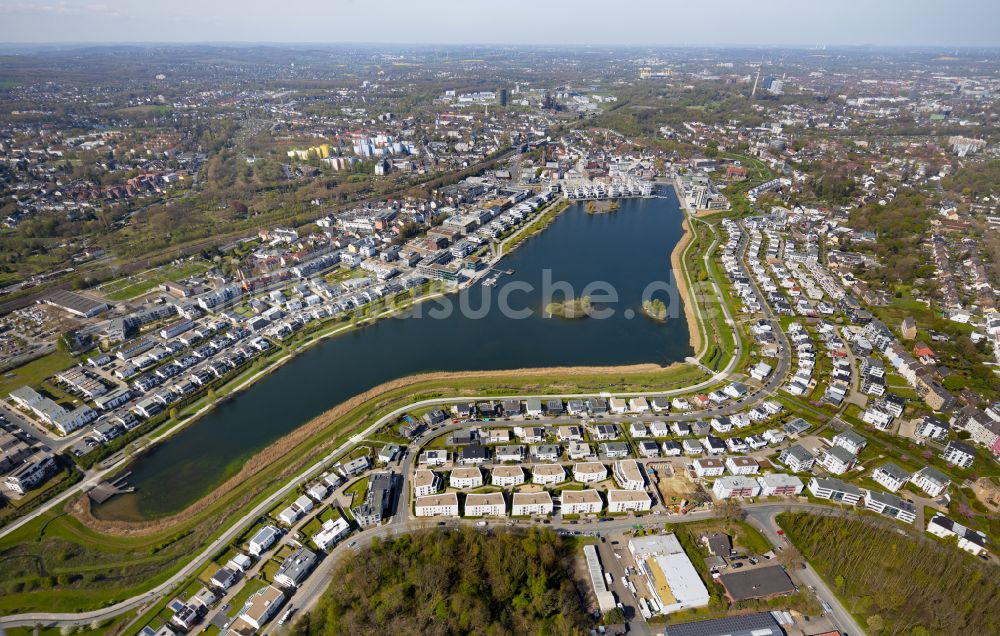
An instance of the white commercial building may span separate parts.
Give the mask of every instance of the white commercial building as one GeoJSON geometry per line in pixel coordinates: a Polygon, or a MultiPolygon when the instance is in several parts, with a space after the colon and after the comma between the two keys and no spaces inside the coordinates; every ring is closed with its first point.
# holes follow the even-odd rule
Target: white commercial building
{"type": "Polygon", "coordinates": [[[584,549],[588,570],[599,608],[602,614],[612,611],[616,607],[615,600],[613,593],[608,590],[603,569],[600,563],[595,545],[585,545],[584,549]]]}
{"type": "Polygon", "coordinates": [[[673,534],[632,538],[629,542],[629,549],[640,569],[647,578],[647,585],[662,613],[668,614],[687,609],[703,607],[709,604],[709,594],[696,569],[673,534]]]}

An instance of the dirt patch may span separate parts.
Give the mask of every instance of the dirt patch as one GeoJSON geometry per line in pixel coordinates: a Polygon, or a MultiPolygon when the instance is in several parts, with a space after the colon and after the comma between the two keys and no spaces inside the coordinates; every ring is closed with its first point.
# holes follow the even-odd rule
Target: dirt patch
{"type": "Polygon", "coordinates": [[[983,477],[974,482],[973,487],[973,491],[980,502],[994,513],[1000,512],[1000,487],[990,477],[983,477]]]}
{"type": "MultiPolygon", "coordinates": [[[[273,464],[359,406],[393,391],[421,383],[478,378],[546,377],[552,375],[606,375],[628,373],[649,373],[667,369],[654,364],[644,364],[620,367],[560,367],[556,368],[421,374],[388,382],[356,396],[316,417],[275,442],[246,462],[238,473],[183,511],[172,516],[146,521],[100,520],[92,514],[89,497],[85,494],[73,500],[67,510],[85,525],[99,532],[120,536],[137,536],[153,534],[169,530],[190,520],[216,503],[265,468],[273,464]]],[[[275,478],[275,482],[286,481],[333,449],[337,440],[333,438],[305,453],[275,478]]],[[[229,508],[236,509],[246,504],[256,495],[255,491],[246,494],[229,508]]],[[[364,418],[343,428],[344,433],[371,423],[364,418]]],[[[471,390],[453,389],[445,392],[450,395],[475,394],[471,390]]],[[[369,412],[375,411],[387,405],[392,399],[374,403],[369,412]]],[[[547,383],[538,390],[552,391],[555,387],[547,383]]]]}
{"type": "Polygon", "coordinates": [[[680,505],[683,500],[687,500],[689,504],[705,500],[707,495],[689,476],[685,470],[675,470],[672,464],[664,463],[651,465],[657,473],[654,483],[662,499],[666,506],[680,505]]]}

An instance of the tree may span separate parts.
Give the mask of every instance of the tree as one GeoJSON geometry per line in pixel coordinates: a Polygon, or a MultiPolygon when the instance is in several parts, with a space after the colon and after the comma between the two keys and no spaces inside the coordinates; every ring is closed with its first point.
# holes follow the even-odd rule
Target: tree
{"type": "Polygon", "coordinates": [[[624,624],[626,619],[622,611],[616,607],[608,612],[604,613],[600,622],[605,625],[624,624]]]}
{"type": "Polygon", "coordinates": [[[866,618],[866,623],[870,631],[876,633],[883,631],[885,628],[885,622],[883,618],[880,614],[872,614],[866,618]]]}
{"type": "Polygon", "coordinates": [[[800,552],[793,545],[787,545],[778,553],[777,558],[778,562],[787,570],[793,570],[802,569],[804,562],[804,560],[800,552]]]}
{"type": "Polygon", "coordinates": [[[738,500],[732,499],[726,499],[715,505],[719,512],[720,516],[728,522],[742,521],[745,517],[745,512],[738,500]]]}

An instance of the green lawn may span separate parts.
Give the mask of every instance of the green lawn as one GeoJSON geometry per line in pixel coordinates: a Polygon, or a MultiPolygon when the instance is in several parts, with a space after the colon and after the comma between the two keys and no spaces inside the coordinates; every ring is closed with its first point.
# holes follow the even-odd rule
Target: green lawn
{"type": "Polygon", "coordinates": [[[0,378],[0,397],[5,398],[13,390],[23,385],[37,387],[47,378],[76,364],[77,359],[67,352],[56,351],[35,360],[6,372],[0,378]]]}
{"type": "Polygon", "coordinates": [[[166,266],[145,272],[103,285],[100,290],[105,293],[108,299],[114,301],[127,300],[146,293],[167,280],[177,281],[206,272],[211,268],[211,264],[195,261],[175,266],[166,266]]]}
{"type": "Polygon", "coordinates": [[[326,280],[330,283],[337,283],[351,279],[368,277],[368,273],[359,268],[355,269],[348,267],[341,266],[325,277],[326,280]]]}
{"type": "Polygon", "coordinates": [[[367,490],[367,479],[361,478],[356,481],[351,487],[345,490],[345,494],[350,495],[352,499],[351,506],[353,508],[363,503],[365,494],[367,490]]]}

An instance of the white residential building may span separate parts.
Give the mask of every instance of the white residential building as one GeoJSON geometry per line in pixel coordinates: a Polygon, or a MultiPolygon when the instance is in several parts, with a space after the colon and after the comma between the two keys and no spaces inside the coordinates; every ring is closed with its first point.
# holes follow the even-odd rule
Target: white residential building
{"type": "Polygon", "coordinates": [[[761,489],[760,495],[765,497],[774,496],[795,496],[800,494],[803,489],[803,484],[800,479],[791,475],[778,473],[776,474],[767,474],[759,476],[756,479],[761,489]]]}
{"type": "Polygon", "coordinates": [[[522,484],[526,481],[523,469],[519,466],[495,466],[491,472],[491,484],[501,487],[510,487],[522,484]]]}
{"type": "Polygon", "coordinates": [[[853,453],[841,446],[833,446],[824,452],[820,459],[820,464],[831,473],[838,475],[846,473],[856,463],[857,458],[853,453]]]}
{"type": "Polygon", "coordinates": [[[599,462],[582,462],[574,465],[573,470],[573,477],[575,481],[582,483],[595,483],[603,481],[608,478],[608,474],[605,465],[599,462]]]}
{"type": "Polygon", "coordinates": [[[648,494],[643,491],[623,490],[610,490],[607,492],[608,504],[608,513],[638,512],[650,510],[652,502],[648,494]]]}
{"type": "Polygon", "coordinates": [[[437,493],[441,490],[442,484],[442,480],[439,475],[430,470],[424,469],[419,469],[415,471],[412,482],[415,497],[423,497],[432,495],[437,493]]]}
{"type": "Polygon", "coordinates": [[[916,510],[912,503],[901,498],[894,494],[862,489],[865,502],[865,508],[891,518],[912,524],[916,517],[916,510]]]}
{"type": "Polygon", "coordinates": [[[987,552],[988,538],[981,532],[972,530],[941,514],[936,514],[928,523],[927,532],[942,538],[957,537],[957,544],[959,548],[977,556],[981,556],[987,552]]]}
{"type": "Polygon", "coordinates": [[[590,489],[577,491],[573,490],[564,490],[561,494],[561,511],[563,515],[574,515],[595,514],[600,513],[604,505],[601,497],[597,490],[590,489]]]}
{"type": "Polygon", "coordinates": [[[833,440],[834,445],[844,448],[854,455],[859,455],[867,444],[867,440],[862,436],[856,433],[852,430],[845,430],[834,437],[833,440]]]}
{"type": "Polygon", "coordinates": [[[434,467],[443,466],[448,463],[448,452],[445,450],[427,450],[420,454],[419,459],[419,463],[421,466],[434,467]]]}
{"type": "Polygon", "coordinates": [[[351,529],[349,524],[346,519],[339,517],[336,519],[330,519],[323,523],[320,529],[312,538],[313,543],[321,550],[327,550],[344,537],[349,534],[351,529]]]}
{"type": "Polygon", "coordinates": [[[716,498],[721,499],[733,498],[754,497],[758,496],[761,491],[760,487],[757,481],[753,478],[741,475],[730,475],[717,478],[713,484],[712,490],[716,498]]]}
{"type": "Polygon", "coordinates": [[[737,456],[731,456],[726,459],[725,463],[726,467],[732,475],[753,475],[758,473],[760,469],[759,463],[751,457],[737,456]]]}
{"type": "Polygon", "coordinates": [[[420,517],[428,517],[445,516],[458,517],[459,513],[458,497],[456,492],[449,492],[442,494],[437,494],[419,497],[416,499],[415,510],[415,516],[420,517]]]}
{"type": "Polygon", "coordinates": [[[857,505],[862,495],[861,490],[855,486],[834,478],[813,477],[809,482],[807,488],[815,497],[853,506],[857,505]]]}
{"type": "Polygon", "coordinates": [[[694,461],[693,465],[696,475],[700,478],[705,478],[718,477],[723,475],[725,471],[725,465],[722,460],[714,458],[701,458],[694,461]]]}
{"type": "Polygon", "coordinates": [[[475,517],[481,517],[490,516],[501,517],[506,516],[506,504],[503,493],[499,492],[493,493],[476,493],[467,495],[464,506],[464,516],[475,517]]]}
{"type": "Polygon", "coordinates": [[[970,467],[973,463],[976,453],[975,448],[960,442],[953,441],[949,442],[942,453],[941,457],[950,464],[961,467],[966,468],[970,467]]]}
{"type": "Polygon", "coordinates": [[[657,438],[669,436],[669,427],[666,422],[658,421],[653,421],[649,427],[651,436],[657,438]]]}
{"type": "Polygon", "coordinates": [[[891,492],[896,492],[905,485],[910,478],[910,474],[892,462],[889,462],[873,470],[872,475],[873,480],[891,492]]]}
{"type": "Polygon", "coordinates": [[[930,496],[935,498],[944,494],[947,490],[950,484],[950,479],[940,471],[932,467],[928,466],[914,473],[912,480],[914,484],[930,496]]]}
{"type": "Polygon", "coordinates": [[[649,412],[650,408],[647,400],[643,397],[637,397],[629,399],[629,412],[640,414],[649,412]]]}
{"type": "Polygon", "coordinates": [[[460,467],[452,470],[449,479],[449,483],[450,487],[458,489],[466,489],[479,487],[483,485],[483,476],[481,470],[475,467],[460,467]]]}
{"type": "Polygon", "coordinates": [[[550,495],[546,490],[539,492],[516,492],[513,494],[512,509],[512,516],[522,516],[551,515],[554,509],[554,505],[550,495]]]}
{"type": "Polygon", "coordinates": [[[532,467],[532,483],[548,486],[555,485],[566,481],[566,472],[563,466],[558,464],[537,464],[532,467]]]}
{"type": "Polygon", "coordinates": [[[815,459],[812,454],[799,444],[795,444],[783,450],[779,456],[779,461],[786,466],[793,472],[805,472],[811,469],[815,463],[815,459]]]}
{"type": "Polygon", "coordinates": [[[273,526],[265,526],[252,537],[248,544],[248,550],[250,554],[256,557],[260,557],[266,550],[272,546],[281,534],[280,530],[273,526]]]}
{"type": "Polygon", "coordinates": [[[585,459],[593,456],[592,449],[588,443],[575,441],[569,443],[568,450],[568,455],[571,460],[585,459]]]}
{"type": "Polygon", "coordinates": [[[617,484],[622,488],[626,490],[643,490],[645,487],[645,482],[642,470],[637,461],[633,459],[627,459],[614,462],[613,467],[614,478],[617,484]]]}

